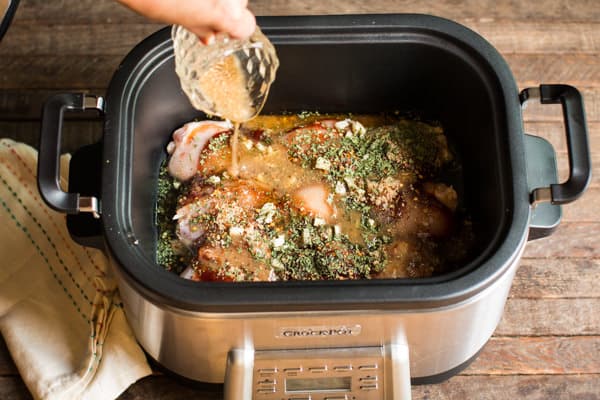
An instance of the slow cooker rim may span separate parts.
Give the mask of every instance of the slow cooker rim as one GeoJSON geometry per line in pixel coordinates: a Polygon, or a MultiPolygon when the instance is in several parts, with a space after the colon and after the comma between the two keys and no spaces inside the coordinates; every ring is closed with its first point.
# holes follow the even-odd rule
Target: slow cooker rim
{"type": "MultiPolygon", "coordinates": [[[[506,114],[510,156],[509,174],[513,183],[513,208],[507,215],[509,228],[493,256],[468,272],[449,280],[444,278],[417,280],[387,280],[343,282],[343,287],[337,282],[287,282],[278,287],[270,283],[246,283],[232,284],[190,282],[149,263],[140,267],[139,262],[147,258],[123,239],[122,233],[130,231],[127,220],[114,206],[123,177],[115,176],[122,155],[129,151],[126,146],[119,146],[118,141],[104,140],[105,159],[117,161],[103,165],[103,208],[104,235],[108,250],[122,276],[147,298],[153,301],[191,310],[238,311],[242,309],[255,310],[267,307],[290,310],[389,307],[431,307],[455,303],[482,290],[493,283],[515,262],[515,256],[525,244],[529,213],[528,195],[524,178],[518,171],[524,170],[523,138],[520,110],[514,78],[505,62],[493,47],[477,34],[454,22],[433,16],[409,14],[389,15],[260,17],[258,21],[265,33],[289,34],[295,28],[302,32],[317,28],[339,32],[342,28],[352,29],[353,34],[371,29],[383,30],[418,29],[458,40],[485,59],[494,73],[502,92],[506,114]],[[133,253],[136,258],[135,271],[130,266],[133,253]]],[[[132,91],[143,77],[136,74],[170,51],[171,44],[168,27],[146,39],[130,52],[113,77],[107,95],[107,113],[105,121],[105,137],[109,139],[120,131],[128,121],[123,114],[124,106],[135,97],[132,91]]]]}

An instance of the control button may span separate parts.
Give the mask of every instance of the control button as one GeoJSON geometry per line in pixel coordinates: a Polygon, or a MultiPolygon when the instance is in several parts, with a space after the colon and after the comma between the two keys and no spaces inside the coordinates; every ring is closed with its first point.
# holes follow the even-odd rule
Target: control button
{"type": "Polygon", "coordinates": [[[262,389],[270,391],[275,391],[275,389],[276,389],[274,385],[261,385],[257,388],[260,389],[262,389]]]}
{"type": "Polygon", "coordinates": [[[352,366],[350,365],[342,365],[338,366],[334,366],[333,369],[335,371],[341,372],[344,371],[350,371],[352,370],[352,366]]]}
{"type": "Polygon", "coordinates": [[[309,367],[308,370],[313,373],[320,373],[328,371],[326,366],[321,366],[319,367],[309,367]]]}
{"type": "Polygon", "coordinates": [[[286,373],[295,373],[302,372],[302,368],[300,367],[295,367],[291,368],[285,368],[283,371],[286,373]]]}
{"type": "Polygon", "coordinates": [[[262,394],[267,394],[274,393],[276,391],[274,387],[270,388],[263,388],[257,389],[257,393],[262,394]]]}
{"type": "Polygon", "coordinates": [[[272,385],[276,384],[276,380],[275,379],[271,379],[265,378],[265,379],[257,381],[257,384],[262,385],[272,385]]]}
{"type": "Polygon", "coordinates": [[[310,395],[309,397],[297,397],[289,398],[286,400],[311,400],[311,399],[310,395]]]}
{"type": "Polygon", "coordinates": [[[342,396],[328,397],[325,398],[325,400],[346,400],[349,398],[345,395],[342,396]]]}
{"type": "Polygon", "coordinates": [[[376,383],[372,383],[374,384],[365,384],[360,386],[360,389],[363,390],[374,390],[378,389],[378,384],[376,383]]]}
{"type": "Polygon", "coordinates": [[[261,374],[272,374],[277,372],[277,368],[262,368],[257,371],[261,374]]]}
{"type": "Polygon", "coordinates": [[[378,365],[376,364],[369,364],[367,365],[362,365],[357,368],[360,370],[364,370],[362,371],[371,370],[376,370],[378,369],[378,365]]]}
{"type": "Polygon", "coordinates": [[[377,381],[378,379],[379,378],[375,375],[373,376],[367,376],[359,378],[360,383],[361,382],[372,381],[377,381]]]}

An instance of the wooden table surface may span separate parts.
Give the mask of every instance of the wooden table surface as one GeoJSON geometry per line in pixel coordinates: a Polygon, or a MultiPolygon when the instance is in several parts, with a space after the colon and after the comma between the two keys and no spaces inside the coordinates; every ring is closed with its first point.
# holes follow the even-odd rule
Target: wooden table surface
{"type": "MultiPolygon", "coordinates": [[[[585,99],[594,173],[590,188],[575,204],[564,206],[562,224],[551,237],[528,243],[507,302],[503,319],[478,359],[460,374],[441,384],[412,387],[414,399],[600,399],[600,161],[600,5],[598,0],[500,0],[435,0],[421,1],[307,0],[294,2],[282,0],[251,0],[251,8],[259,15],[415,12],[443,16],[468,26],[490,41],[507,60],[520,88],[546,83],[565,83],[579,87],[585,99]]],[[[0,135],[35,144],[38,139],[41,104],[50,93],[74,90],[102,94],[121,59],[137,42],[161,27],[138,16],[111,1],[87,0],[69,1],[22,0],[14,22],[0,46],[0,135]]],[[[130,387],[119,399],[222,399],[221,386],[192,386],[158,372],[130,387]]],[[[526,131],[549,139],[557,151],[561,179],[567,177],[567,155],[560,108],[556,106],[531,106],[524,113],[526,131]]],[[[0,339],[0,399],[31,399],[3,343],[0,339]]],[[[65,127],[65,150],[70,151],[101,136],[101,122],[90,117],[67,120],[65,127]]]]}

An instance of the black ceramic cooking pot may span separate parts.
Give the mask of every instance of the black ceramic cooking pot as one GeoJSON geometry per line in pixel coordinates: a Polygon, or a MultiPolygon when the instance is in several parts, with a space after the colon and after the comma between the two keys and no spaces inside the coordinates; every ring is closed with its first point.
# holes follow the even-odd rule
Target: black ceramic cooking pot
{"type": "MultiPolygon", "coordinates": [[[[112,260],[130,324],[147,353],[169,368],[190,378],[223,383],[227,353],[234,362],[235,350],[252,348],[254,352],[293,349],[358,348],[399,344],[408,347],[412,380],[446,376],[476,355],[496,327],[526,240],[548,235],[560,222],[560,205],[574,200],[585,190],[590,178],[590,160],[582,98],[575,88],[564,85],[543,85],[519,93],[509,67],[495,49],[477,34],[453,22],[425,15],[363,15],[359,16],[267,17],[257,20],[276,47],[281,65],[263,113],[299,112],[307,109],[328,112],[378,113],[384,111],[412,111],[441,122],[464,167],[457,188],[463,205],[472,212],[477,239],[477,253],[468,263],[447,274],[430,278],[325,282],[218,283],[188,281],[162,269],[155,261],[156,238],[155,204],[157,176],[171,133],[185,122],[204,116],[192,108],[181,90],[174,69],[172,44],[168,28],[155,33],[132,50],[116,71],[104,100],[81,94],[61,94],[48,99],[44,112],[39,161],[39,187],[49,206],[70,214],[68,224],[73,235],[81,242],[102,247],[112,260]],[[524,134],[521,110],[523,101],[536,98],[543,103],[562,103],[569,149],[570,175],[566,182],[557,184],[553,149],[544,140],[524,134]],[[101,142],[74,155],[71,165],[70,194],[58,187],[58,162],[62,114],[66,111],[79,111],[94,107],[104,112],[104,135],[101,142]]],[[[233,365],[227,374],[236,374],[233,365]]]]}

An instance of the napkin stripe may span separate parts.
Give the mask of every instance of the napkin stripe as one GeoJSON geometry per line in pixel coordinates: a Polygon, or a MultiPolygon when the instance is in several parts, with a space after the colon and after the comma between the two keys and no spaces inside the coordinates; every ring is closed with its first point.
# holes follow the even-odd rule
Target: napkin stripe
{"type": "Polygon", "coordinates": [[[36,249],[38,253],[42,258],[46,264],[49,268],[51,273],[56,281],[61,287],[66,296],[70,299],[72,304],[76,310],[83,319],[87,321],[88,319],[85,314],[81,311],[81,307],[74,298],[62,281],[59,276],[54,269],[48,258],[44,252],[40,247],[31,234],[27,228],[27,227],[20,223],[20,222],[7,204],[1,196],[0,199],[0,203],[9,215],[15,224],[27,237],[36,249]]]}
{"type": "MultiPolygon", "coordinates": [[[[10,152],[25,169],[29,173],[31,177],[35,180],[37,176],[35,172],[8,141],[3,140],[0,143],[10,151],[10,152]]],[[[96,262],[92,256],[87,248],[82,247],[90,262],[101,276],[105,276],[105,272],[96,262]]],[[[55,218],[53,219],[46,209],[44,205],[42,208],[52,222],[56,226],[55,218]]],[[[40,204],[39,198],[37,196],[33,196],[39,204],[40,204]]],[[[60,224],[65,221],[59,220],[60,224]]]]}
{"type": "Polygon", "coordinates": [[[53,241],[47,232],[37,219],[28,208],[22,200],[18,195],[8,183],[2,175],[0,175],[0,180],[11,194],[14,197],[31,219],[38,227],[45,237],[50,246],[53,248],[55,256],[69,277],[71,281],[79,291],[84,299],[92,306],[92,302],[86,294],[73,275],[72,271],[69,269],[58,251],[58,249],[53,241]]]}
{"type": "Polygon", "coordinates": [[[22,187],[26,189],[32,199],[40,206],[39,209],[43,212],[54,228],[54,233],[58,234],[63,243],[73,258],[78,268],[83,274],[87,281],[95,287],[98,291],[102,289],[98,289],[84,268],[79,257],[75,253],[73,249],[56,223],[51,217],[46,206],[42,204],[38,196],[32,190],[28,182],[21,178],[21,176],[9,165],[0,159],[0,161],[14,176],[18,180],[22,187]]]}

